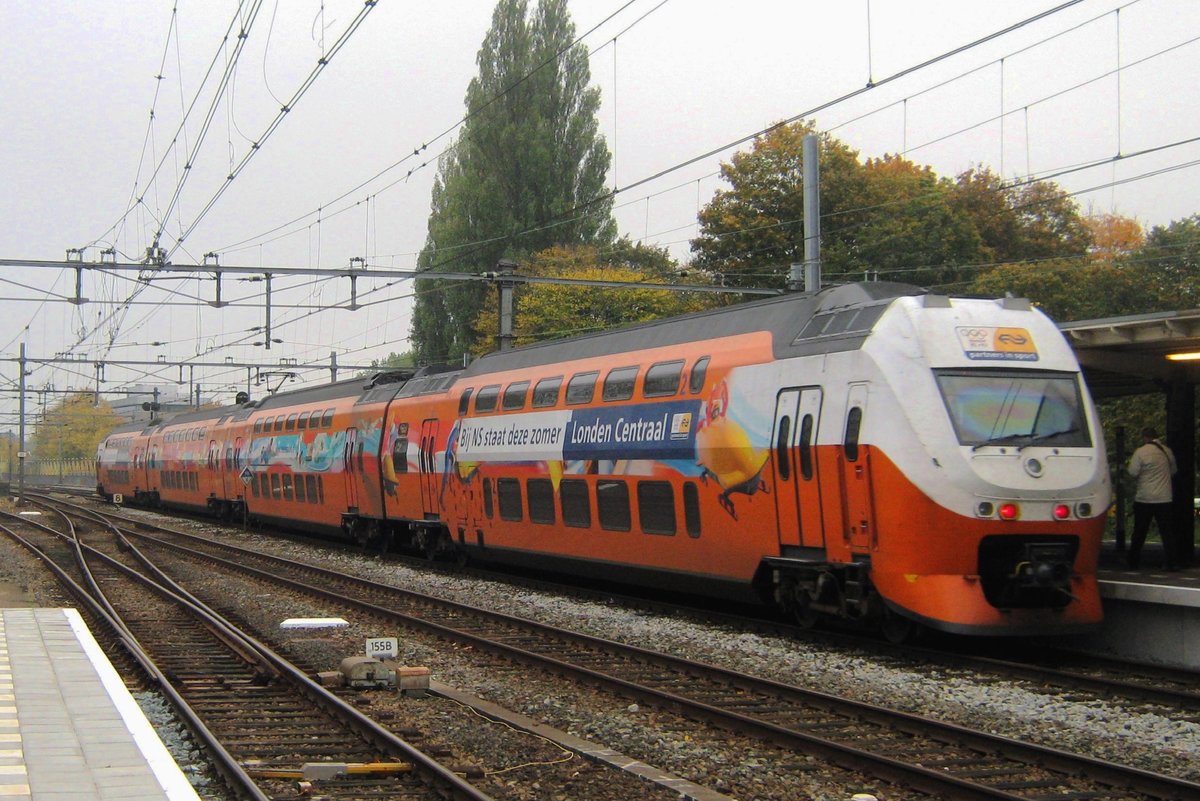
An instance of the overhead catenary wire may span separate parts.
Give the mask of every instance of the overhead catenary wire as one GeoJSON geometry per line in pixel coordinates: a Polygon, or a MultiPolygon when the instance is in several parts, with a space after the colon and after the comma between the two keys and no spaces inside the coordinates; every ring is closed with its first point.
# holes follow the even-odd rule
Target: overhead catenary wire
{"type": "MultiPolygon", "coordinates": [[[[521,86],[542,70],[559,60],[566,53],[638,1],[627,0],[613,12],[500,91],[437,134],[423,141],[404,156],[353,187],[315,209],[264,232],[218,248],[220,252],[233,252],[257,244],[262,240],[311,218],[353,196],[376,181],[417,157],[432,145],[449,136],[521,86]]],[[[446,153],[445,148],[437,157],[428,159],[420,165],[372,193],[377,196],[406,181],[418,170],[434,162],[446,153]]],[[[658,4],[616,35],[623,35],[663,6],[669,0],[662,0],[658,4]]],[[[360,199],[349,206],[326,213],[326,220],[342,214],[356,207],[364,201],[360,199]]],[[[292,235],[297,231],[291,231],[268,242],[292,235]]],[[[593,53],[607,46],[606,42],[593,53]]]]}
{"type": "MultiPolygon", "coordinates": [[[[636,203],[636,201],[630,201],[630,203],[636,203]]],[[[628,188],[626,188],[626,191],[628,191],[628,188]]],[[[326,217],[327,220],[330,217],[326,217]]],[[[691,181],[687,182],[690,183],[691,181]]]]}

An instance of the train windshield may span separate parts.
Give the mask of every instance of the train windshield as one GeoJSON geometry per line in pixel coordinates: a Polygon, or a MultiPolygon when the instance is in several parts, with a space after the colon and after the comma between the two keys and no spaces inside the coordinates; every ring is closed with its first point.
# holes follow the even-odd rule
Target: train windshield
{"type": "Polygon", "coordinates": [[[937,381],[960,444],[977,448],[993,445],[1013,445],[1019,448],[1035,445],[1063,447],[1089,447],[1091,443],[1077,378],[1074,374],[1025,371],[984,372],[947,370],[936,372],[937,381]]]}

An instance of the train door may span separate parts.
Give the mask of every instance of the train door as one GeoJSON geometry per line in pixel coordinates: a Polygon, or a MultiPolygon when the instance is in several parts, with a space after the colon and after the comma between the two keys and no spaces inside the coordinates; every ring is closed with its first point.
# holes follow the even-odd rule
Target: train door
{"type": "Polygon", "coordinates": [[[222,487],[223,475],[221,469],[221,450],[220,443],[214,439],[209,442],[207,462],[207,468],[205,476],[205,485],[202,489],[206,497],[223,497],[223,491],[222,487]]]}
{"type": "Polygon", "coordinates": [[[343,470],[348,510],[358,510],[358,499],[356,473],[357,462],[356,458],[358,443],[358,429],[354,427],[348,427],[345,431],[345,441],[343,455],[343,470]]]}
{"type": "Polygon", "coordinates": [[[437,438],[439,427],[439,421],[434,418],[423,420],[420,444],[419,469],[421,476],[421,484],[422,506],[427,517],[437,516],[437,510],[438,476],[436,470],[436,460],[437,438]]]}
{"type": "Polygon", "coordinates": [[[849,387],[842,447],[839,457],[842,510],[848,544],[853,551],[866,551],[872,546],[876,538],[871,491],[870,449],[860,445],[860,437],[867,405],[868,387],[867,383],[857,383],[849,387]]]}
{"type": "Polygon", "coordinates": [[[821,516],[821,503],[815,445],[822,397],[820,388],[796,388],[783,390],[778,396],[774,427],[772,471],[774,479],[780,546],[824,547],[824,537],[821,516]]]}
{"type": "Polygon", "coordinates": [[[229,476],[226,486],[226,498],[232,500],[242,498],[246,493],[246,483],[241,476],[241,468],[242,462],[241,453],[246,444],[245,439],[238,436],[233,442],[232,462],[229,466],[229,476]]]}

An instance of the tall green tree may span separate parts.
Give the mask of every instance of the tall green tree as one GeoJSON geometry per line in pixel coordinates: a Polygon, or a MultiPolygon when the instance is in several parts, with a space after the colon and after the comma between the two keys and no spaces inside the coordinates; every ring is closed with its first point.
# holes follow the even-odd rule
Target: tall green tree
{"type": "MultiPolygon", "coordinates": [[[[419,269],[431,271],[490,272],[500,258],[515,258],[556,245],[610,243],[616,230],[605,179],[612,158],[598,125],[599,89],[591,86],[587,49],[574,43],[575,29],[564,0],[540,0],[531,17],[527,0],[500,0],[477,57],[479,72],[466,91],[467,119],[455,144],[441,158],[433,192],[426,244],[418,260],[419,269]]],[[[447,361],[466,353],[477,338],[476,319],[486,293],[481,283],[420,279],[418,283],[411,339],[415,356],[420,362],[447,361]]]]}

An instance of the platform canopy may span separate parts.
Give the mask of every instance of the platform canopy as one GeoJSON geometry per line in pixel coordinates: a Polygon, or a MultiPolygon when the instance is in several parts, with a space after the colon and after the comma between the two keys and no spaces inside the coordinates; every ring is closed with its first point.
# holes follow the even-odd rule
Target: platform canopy
{"type": "Polygon", "coordinates": [[[1088,386],[1094,397],[1103,398],[1163,391],[1167,384],[1177,382],[1195,385],[1200,382],[1200,309],[1192,309],[1061,323],[1059,327],[1068,338],[1083,369],[1088,386]],[[1177,358],[1191,355],[1190,359],[1177,358]]]}

